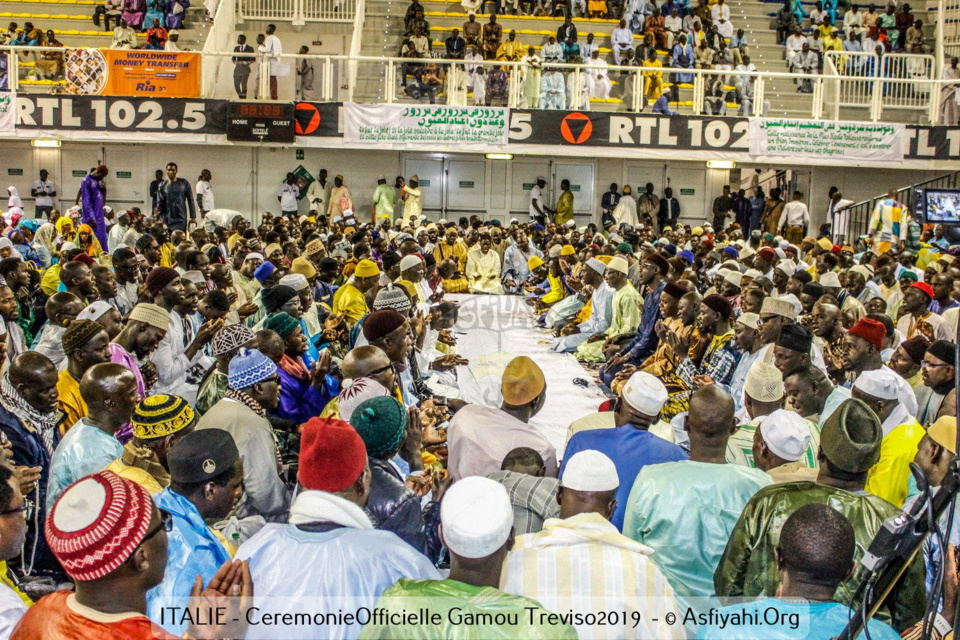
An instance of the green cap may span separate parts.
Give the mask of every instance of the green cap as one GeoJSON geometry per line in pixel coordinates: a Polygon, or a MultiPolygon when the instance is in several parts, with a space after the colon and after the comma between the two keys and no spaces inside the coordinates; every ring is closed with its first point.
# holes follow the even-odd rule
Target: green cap
{"type": "Polygon", "coordinates": [[[880,422],[875,413],[862,401],[855,399],[850,399],[843,402],[826,421],[821,432],[821,449],[832,465],[843,471],[850,473],[861,473],[867,471],[876,464],[880,457],[881,442],[883,435],[880,422]]]}

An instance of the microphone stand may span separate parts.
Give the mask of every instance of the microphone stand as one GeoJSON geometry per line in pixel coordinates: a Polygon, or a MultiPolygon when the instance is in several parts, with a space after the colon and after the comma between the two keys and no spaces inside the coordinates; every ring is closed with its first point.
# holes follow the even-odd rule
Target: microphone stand
{"type": "MultiPolygon", "coordinates": [[[[836,640],[854,640],[873,616],[920,550],[925,538],[930,532],[929,522],[937,523],[948,509],[953,510],[960,488],[960,456],[955,456],[944,479],[935,496],[928,500],[929,491],[924,491],[909,513],[900,513],[884,522],[861,561],[866,568],[851,603],[854,612],[848,623],[836,640]],[[932,518],[928,517],[928,508],[932,513],[932,518]]],[[[957,402],[956,406],[960,408],[960,347],[955,356],[955,387],[953,391],[957,402]]],[[[954,611],[953,636],[960,638],[960,615],[954,611]]],[[[941,593],[930,593],[929,600],[940,602],[943,586],[941,582],[941,593]]],[[[960,452],[960,428],[954,450],[960,452]]],[[[945,547],[941,551],[941,562],[947,562],[945,547]]],[[[916,477],[920,469],[911,462],[912,471],[916,477]]],[[[960,327],[959,325],[955,343],[960,345],[960,327]]],[[[945,543],[949,543],[949,530],[944,533],[945,543]]],[[[960,610],[960,598],[956,606],[960,610]]],[[[926,486],[925,480],[920,486],[926,486]]]]}

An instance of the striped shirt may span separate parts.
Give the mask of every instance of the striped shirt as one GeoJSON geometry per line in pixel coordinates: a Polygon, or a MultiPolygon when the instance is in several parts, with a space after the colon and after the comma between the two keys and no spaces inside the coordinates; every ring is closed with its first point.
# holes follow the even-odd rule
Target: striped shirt
{"type": "Polygon", "coordinates": [[[486,476],[506,488],[513,506],[515,535],[520,535],[540,532],[546,519],[559,517],[559,505],[556,498],[558,482],[557,478],[534,476],[507,470],[501,470],[486,476]]]}
{"type": "Polygon", "coordinates": [[[654,550],[620,534],[611,523],[597,513],[584,513],[563,520],[547,519],[541,532],[518,537],[504,564],[500,587],[503,591],[536,599],[546,610],[563,615],[607,612],[606,624],[575,624],[580,640],[635,638],[671,639],[685,637],[672,588],[650,557],[654,550]],[[664,620],[669,612],[675,616],[673,626],[664,620]]]}
{"type": "MultiPolygon", "coordinates": [[[[749,422],[740,424],[736,432],[729,438],[725,458],[728,463],[752,468],[756,467],[753,455],[753,442],[761,417],[749,422]]],[[[800,460],[808,468],[815,469],[819,467],[817,458],[820,444],[820,432],[815,424],[807,420],[810,430],[811,438],[808,446],[800,460]]]]}

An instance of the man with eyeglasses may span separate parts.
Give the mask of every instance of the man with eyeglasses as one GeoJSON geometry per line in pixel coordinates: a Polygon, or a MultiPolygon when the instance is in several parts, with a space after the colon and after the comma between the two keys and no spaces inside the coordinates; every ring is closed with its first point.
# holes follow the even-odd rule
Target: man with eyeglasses
{"type": "Polygon", "coordinates": [[[12,467],[5,464],[0,464],[0,561],[3,561],[4,580],[0,581],[0,638],[9,638],[13,629],[25,613],[30,602],[28,597],[15,587],[13,583],[6,580],[6,561],[18,557],[26,541],[28,525],[32,518],[35,506],[33,502],[23,496],[15,474],[12,467]]]}
{"type": "MultiPolygon", "coordinates": [[[[26,612],[11,637],[20,640],[98,640],[102,638],[152,639],[171,640],[177,638],[147,618],[146,593],[164,580],[169,535],[173,528],[172,516],[159,511],[143,487],[105,470],[82,478],[68,488],[53,509],[47,531],[51,546],[74,584],[74,590],[60,590],[40,600],[26,612]]],[[[223,609],[214,610],[203,603],[192,611],[204,623],[190,624],[186,631],[187,637],[245,637],[246,604],[253,599],[253,583],[246,562],[225,562],[205,584],[194,585],[191,591],[195,603],[214,601],[223,609]]]]}
{"type": "MultiPolygon", "coordinates": [[[[148,616],[157,624],[167,621],[161,619],[163,607],[186,607],[197,575],[208,582],[223,564],[230,561],[232,554],[225,548],[223,536],[205,523],[222,521],[233,510],[243,493],[243,463],[233,439],[225,430],[211,428],[188,433],[171,448],[167,456],[171,485],[153,498],[161,513],[169,514],[172,528],[168,537],[166,572],[162,583],[147,593],[148,616]]],[[[172,633],[183,633],[186,629],[186,623],[178,621],[161,625],[172,633]]]]}
{"type": "Polygon", "coordinates": [[[232,436],[244,462],[244,475],[245,493],[237,506],[237,517],[242,518],[255,515],[263,516],[268,522],[286,522],[290,496],[282,479],[279,455],[272,427],[266,416],[268,411],[273,412],[279,404],[281,386],[277,365],[260,350],[241,348],[229,364],[228,377],[228,388],[224,397],[215,404],[197,423],[197,431],[213,428],[224,430],[232,436]]]}
{"type": "Polygon", "coordinates": [[[922,425],[930,425],[942,416],[956,416],[955,387],[955,363],[957,344],[946,340],[938,340],[928,348],[921,362],[921,373],[923,384],[915,389],[919,407],[916,418],[922,425]]]}

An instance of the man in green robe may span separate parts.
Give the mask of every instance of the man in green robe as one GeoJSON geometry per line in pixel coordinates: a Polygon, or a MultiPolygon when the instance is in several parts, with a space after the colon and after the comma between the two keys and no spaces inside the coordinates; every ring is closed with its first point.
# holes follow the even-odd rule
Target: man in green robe
{"type": "MultiPolygon", "coordinates": [[[[881,498],[863,492],[868,471],[879,460],[882,435],[881,425],[872,410],[859,400],[850,399],[844,402],[823,425],[819,453],[820,470],[816,482],[798,482],[775,485],[759,491],[746,506],[730,537],[714,575],[714,586],[719,597],[775,596],[780,579],[775,554],[784,522],[799,507],[813,503],[827,504],[841,513],[851,522],[855,531],[857,568],[852,577],[840,584],[835,597],[838,602],[850,605],[863,570],[860,560],[885,519],[899,513],[899,509],[881,498]]],[[[902,631],[922,617],[925,608],[924,563],[916,558],[900,583],[878,612],[878,618],[890,622],[897,631],[902,631]]]]}
{"type": "Polygon", "coordinates": [[[535,600],[506,593],[498,589],[503,562],[514,543],[513,508],[506,489],[497,482],[481,476],[474,476],[457,481],[446,492],[441,508],[441,536],[451,555],[450,577],[445,580],[425,580],[401,579],[382,593],[376,607],[391,614],[406,613],[400,625],[379,617],[371,620],[359,635],[361,640],[385,639],[410,640],[455,638],[492,640],[511,638],[526,640],[562,639],[577,640],[575,627],[547,622],[548,613],[535,600]],[[484,616],[492,616],[491,622],[482,622],[484,616]]]}
{"type": "Polygon", "coordinates": [[[606,331],[592,335],[577,348],[577,359],[583,362],[604,362],[606,358],[604,348],[608,345],[615,345],[619,338],[635,332],[640,323],[642,299],[640,295],[627,278],[629,266],[623,257],[618,256],[611,259],[607,265],[603,277],[609,287],[615,291],[612,302],[612,320],[606,331]]]}
{"type": "Polygon", "coordinates": [[[392,224],[394,213],[397,198],[395,188],[387,183],[384,175],[378,176],[378,185],[373,195],[374,215],[373,225],[377,225],[384,218],[388,218],[392,224]]]}

